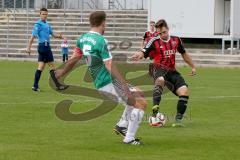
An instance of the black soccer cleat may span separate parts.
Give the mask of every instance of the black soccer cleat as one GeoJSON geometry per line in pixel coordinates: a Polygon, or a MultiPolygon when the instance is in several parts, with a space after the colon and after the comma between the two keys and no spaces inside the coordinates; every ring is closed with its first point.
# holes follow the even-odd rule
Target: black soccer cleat
{"type": "Polygon", "coordinates": [[[139,140],[141,139],[135,139],[129,142],[124,142],[124,144],[133,145],[143,145],[143,143],[139,140]]]}
{"type": "Polygon", "coordinates": [[[125,137],[127,132],[127,128],[125,127],[119,127],[117,124],[113,130],[117,135],[120,135],[124,138],[125,137]]]}
{"type": "Polygon", "coordinates": [[[40,92],[40,89],[35,87],[32,87],[32,90],[36,92],[40,92]]]}
{"type": "Polygon", "coordinates": [[[175,121],[172,125],[172,127],[184,127],[186,126],[182,123],[183,115],[184,114],[177,113],[175,117],[175,121]]]}

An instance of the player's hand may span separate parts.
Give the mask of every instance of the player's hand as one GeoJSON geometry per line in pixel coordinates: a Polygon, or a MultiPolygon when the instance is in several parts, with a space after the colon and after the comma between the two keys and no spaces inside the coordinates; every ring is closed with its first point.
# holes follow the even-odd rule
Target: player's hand
{"type": "Polygon", "coordinates": [[[135,97],[131,92],[127,84],[122,84],[122,86],[124,93],[127,98],[127,104],[133,106],[135,103],[136,102],[135,97]]]}
{"type": "Polygon", "coordinates": [[[31,53],[31,51],[28,47],[26,50],[26,53],[30,55],[31,53]]]}
{"type": "Polygon", "coordinates": [[[135,53],[130,57],[130,60],[135,61],[137,61],[143,58],[144,56],[143,52],[139,51],[135,53]]]}
{"type": "Polygon", "coordinates": [[[62,75],[63,77],[64,71],[63,73],[63,69],[58,69],[54,71],[56,79],[57,78],[58,80],[62,75]]]}
{"type": "Polygon", "coordinates": [[[187,74],[190,76],[195,76],[196,74],[196,68],[192,68],[192,69],[191,73],[187,74]]]}

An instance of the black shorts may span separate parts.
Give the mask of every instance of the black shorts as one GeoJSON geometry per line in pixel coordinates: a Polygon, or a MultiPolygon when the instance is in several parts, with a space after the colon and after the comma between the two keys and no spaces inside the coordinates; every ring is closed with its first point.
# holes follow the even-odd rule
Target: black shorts
{"type": "Polygon", "coordinates": [[[38,48],[38,62],[45,62],[43,63],[53,62],[54,60],[50,45],[49,46],[48,42],[46,46],[45,43],[39,43],[38,48]]]}
{"type": "Polygon", "coordinates": [[[183,86],[188,86],[184,79],[179,72],[175,70],[167,71],[163,69],[155,69],[153,72],[152,77],[153,75],[154,81],[159,77],[163,77],[164,79],[167,83],[165,83],[170,90],[176,95],[176,90],[183,86]]]}

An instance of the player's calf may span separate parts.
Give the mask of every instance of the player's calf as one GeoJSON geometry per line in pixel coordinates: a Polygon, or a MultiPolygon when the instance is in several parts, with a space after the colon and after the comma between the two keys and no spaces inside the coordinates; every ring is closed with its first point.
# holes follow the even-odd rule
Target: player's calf
{"type": "Polygon", "coordinates": [[[181,120],[182,120],[184,114],[186,110],[189,97],[190,96],[179,96],[179,98],[177,106],[177,113],[175,117],[175,119],[176,121],[181,120]]]}

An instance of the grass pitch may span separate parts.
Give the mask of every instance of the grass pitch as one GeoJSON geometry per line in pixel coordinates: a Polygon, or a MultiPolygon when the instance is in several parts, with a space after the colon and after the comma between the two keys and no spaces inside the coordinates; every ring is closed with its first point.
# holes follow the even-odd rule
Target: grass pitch
{"type": "MultiPolygon", "coordinates": [[[[0,61],[0,156],[0,160],[111,160],[158,160],[162,159],[171,160],[234,160],[239,159],[240,129],[240,120],[239,116],[240,112],[240,69],[232,69],[199,68],[197,77],[188,77],[189,68],[178,68],[189,85],[190,93],[189,107],[184,120],[186,128],[172,128],[171,123],[176,110],[176,106],[177,98],[170,93],[163,96],[161,106],[161,112],[165,113],[168,117],[168,122],[164,128],[155,128],[148,125],[147,119],[152,105],[151,101],[151,97],[148,97],[148,108],[143,122],[139,130],[138,134],[143,140],[144,146],[129,146],[121,143],[121,138],[112,133],[112,129],[119,118],[123,110],[122,104],[113,111],[101,117],[85,122],[69,122],[58,119],[55,114],[55,106],[60,100],[69,99],[75,101],[70,110],[75,113],[82,112],[95,107],[101,100],[86,97],[60,94],[51,89],[48,84],[48,73],[46,69],[40,81],[41,92],[37,93],[32,91],[33,78],[36,67],[36,63],[28,62],[22,62],[0,61]],[[190,119],[190,106],[192,111],[192,122],[190,119]]],[[[82,66],[81,69],[76,70],[68,77],[67,82],[76,85],[82,85],[93,88],[92,83],[83,82],[82,78],[87,68],[82,66]]],[[[142,86],[143,89],[151,89],[151,86],[142,86]]],[[[134,74],[130,76],[138,76],[134,74]]]]}

